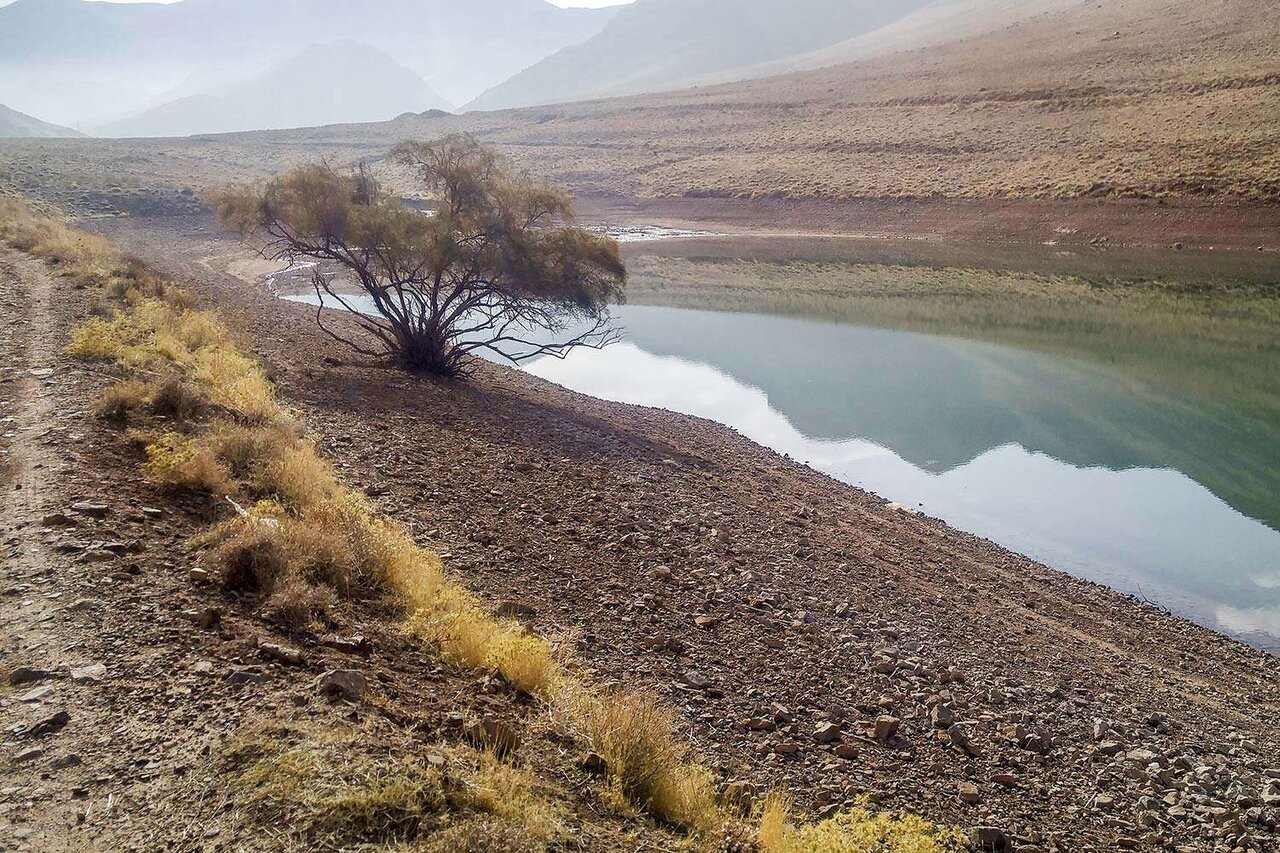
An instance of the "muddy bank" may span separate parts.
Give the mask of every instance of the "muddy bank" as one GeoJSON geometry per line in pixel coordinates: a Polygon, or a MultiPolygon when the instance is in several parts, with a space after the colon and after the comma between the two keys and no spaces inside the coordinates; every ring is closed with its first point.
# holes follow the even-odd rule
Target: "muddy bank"
{"type": "Polygon", "coordinates": [[[814,808],[859,797],[968,826],[996,826],[1022,850],[1113,850],[1115,846],[1274,849],[1277,788],[1265,768],[1280,766],[1280,741],[1272,722],[1280,706],[1277,660],[1094,584],[1077,580],[817,474],[703,420],[593,400],[511,370],[485,367],[470,384],[437,383],[362,365],[315,332],[308,309],[274,300],[256,281],[223,272],[244,258],[243,248],[219,239],[202,220],[113,222],[114,236],[224,310],[276,372],[281,389],[345,476],[446,555],[454,572],[493,601],[519,597],[538,630],[572,636],[577,655],[608,678],[651,686],[682,710],[695,742],[726,779],[789,780],[814,808]]]}
{"type": "Polygon", "coordinates": [[[658,225],[673,228],[719,231],[747,235],[841,235],[944,240],[1170,247],[1204,248],[1280,251],[1280,206],[1231,202],[1198,202],[1181,200],[1164,204],[1151,201],[987,199],[865,199],[836,200],[804,199],[674,198],[639,199],[586,195],[576,199],[581,220],[658,225]]]}

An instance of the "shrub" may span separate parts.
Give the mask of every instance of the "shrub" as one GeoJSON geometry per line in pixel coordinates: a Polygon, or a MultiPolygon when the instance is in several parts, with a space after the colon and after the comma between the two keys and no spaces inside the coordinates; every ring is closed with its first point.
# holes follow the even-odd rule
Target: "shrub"
{"type": "Polygon", "coordinates": [[[182,488],[200,491],[216,496],[225,493],[229,478],[229,472],[217,459],[210,448],[198,438],[189,438],[177,433],[169,432],[146,446],[147,461],[144,466],[144,473],[157,483],[173,488],[182,488]]]}

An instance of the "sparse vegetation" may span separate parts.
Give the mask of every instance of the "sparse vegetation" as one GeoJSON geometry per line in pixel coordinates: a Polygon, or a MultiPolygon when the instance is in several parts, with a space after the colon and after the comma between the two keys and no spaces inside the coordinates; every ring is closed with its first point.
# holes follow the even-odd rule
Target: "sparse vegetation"
{"type": "Polygon", "coordinates": [[[542,355],[562,355],[578,346],[601,346],[613,338],[607,306],[621,299],[626,273],[614,240],[563,224],[573,216],[568,197],[517,174],[501,157],[469,136],[453,136],[431,143],[403,143],[392,152],[392,159],[412,169],[437,206],[428,216],[381,189],[363,168],[349,175],[322,164],[301,167],[258,186],[230,188],[214,196],[220,219],[261,244],[263,257],[295,264],[314,262],[312,282],[319,303],[345,308],[366,337],[358,341],[325,325],[321,311],[316,319],[324,331],[362,354],[389,356],[407,368],[452,377],[466,372],[471,355],[487,352],[515,363],[542,355]],[[371,311],[352,304],[337,285],[351,283],[372,303],[371,311]]]}
{"type": "MultiPolygon", "coordinates": [[[[124,375],[98,405],[98,412],[123,425],[143,411],[166,424],[157,435],[153,425],[133,431],[147,451],[143,471],[163,486],[203,491],[235,511],[201,537],[208,559],[230,591],[260,598],[263,615],[296,627],[321,619],[344,599],[383,598],[409,613],[408,629],[437,644],[443,657],[461,666],[499,674],[513,686],[546,704],[569,735],[581,738],[602,757],[616,804],[640,809],[660,823],[710,843],[726,825],[745,831],[738,818],[716,801],[711,772],[694,759],[671,714],[642,694],[600,691],[590,678],[557,656],[550,642],[490,613],[476,596],[446,574],[440,559],[376,512],[363,497],[344,487],[279,402],[260,367],[240,352],[214,313],[192,309],[189,297],[144,269],[122,261],[102,242],[89,252],[63,226],[32,214],[33,231],[54,248],[48,258],[75,280],[89,267],[111,270],[100,286],[121,293],[127,305],[109,320],[89,319],[74,337],[68,350],[81,358],[113,361],[124,375]],[[173,404],[175,382],[185,403],[173,404]],[[74,260],[67,261],[67,246],[78,246],[74,260]]],[[[472,754],[461,792],[449,790],[435,771],[407,756],[390,756],[371,763],[356,750],[331,751],[343,741],[316,736],[305,742],[259,744],[240,755],[240,796],[268,821],[288,820],[286,831],[310,842],[393,844],[423,839],[442,808],[482,811],[498,817],[522,839],[544,845],[559,833],[558,812],[522,769],[500,763],[494,755],[472,754]]],[[[847,839],[884,837],[883,851],[948,851],[956,834],[913,819],[898,821],[861,811],[805,828],[783,828],[786,816],[775,807],[765,811],[762,840],[779,839],[784,852],[864,849],[847,839]],[[937,846],[903,846],[918,835],[937,846]]],[[[462,843],[453,826],[434,840],[462,843]]],[[[1,234],[28,233],[4,219],[1,234]]]]}

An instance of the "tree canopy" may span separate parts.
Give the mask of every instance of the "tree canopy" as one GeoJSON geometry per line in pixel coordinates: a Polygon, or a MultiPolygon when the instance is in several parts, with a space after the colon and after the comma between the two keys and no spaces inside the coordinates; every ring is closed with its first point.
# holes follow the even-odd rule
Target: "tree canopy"
{"type": "Polygon", "coordinates": [[[323,330],[364,354],[389,356],[410,369],[453,377],[467,372],[473,355],[485,352],[516,362],[544,355],[562,356],[578,346],[602,346],[616,337],[607,306],[623,300],[626,272],[615,241],[575,226],[568,196],[517,171],[502,157],[470,136],[457,135],[431,142],[405,142],[393,149],[389,160],[412,169],[428,198],[427,210],[417,209],[384,190],[363,167],[346,172],[323,163],[302,166],[260,184],[229,187],[214,198],[220,219],[257,243],[264,257],[296,265],[314,262],[312,282],[321,306],[316,317],[323,330]],[[367,335],[358,339],[327,326],[324,306],[345,307],[367,335]]]}

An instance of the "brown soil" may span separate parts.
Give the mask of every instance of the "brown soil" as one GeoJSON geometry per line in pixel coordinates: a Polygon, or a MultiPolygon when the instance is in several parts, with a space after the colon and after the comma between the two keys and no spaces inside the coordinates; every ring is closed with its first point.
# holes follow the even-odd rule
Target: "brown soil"
{"type": "Polygon", "coordinates": [[[932,520],[894,510],[880,500],[764,450],[721,426],[671,413],[599,402],[507,369],[484,367],[469,384],[441,383],[358,363],[315,331],[308,310],[272,299],[259,284],[224,272],[244,269],[245,249],[215,237],[205,219],[105,222],[115,238],[219,307],[275,370],[281,390],[347,477],[442,551],[460,578],[494,601],[516,596],[535,610],[538,630],[575,636],[577,653],[607,678],[654,687],[684,712],[697,748],[727,777],[789,783],[814,807],[865,794],[883,805],[965,825],[999,826],[1023,850],[1114,850],[1118,844],[1148,849],[1274,849],[1280,742],[1272,722],[1280,704],[1276,659],[1111,591],[1059,573],[932,520]],[[877,742],[871,729],[881,714],[901,719],[900,736],[877,742]],[[818,742],[814,730],[824,721],[839,722],[843,746],[818,742]],[[959,722],[952,735],[930,718],[930,707],[942,704],[959,722]]]}

